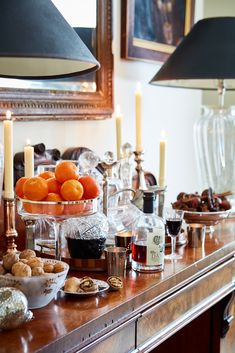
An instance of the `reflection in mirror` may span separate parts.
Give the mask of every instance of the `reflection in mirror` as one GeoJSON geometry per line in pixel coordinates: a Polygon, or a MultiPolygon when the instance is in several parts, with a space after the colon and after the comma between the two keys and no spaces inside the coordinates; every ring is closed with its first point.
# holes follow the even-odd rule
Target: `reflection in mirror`
{"type": "Polygon", "coordinates": [[[11,110],[15,120],[69,120],[82,120],[87,119],[94,120],[107,118],[111,117],[113,110],[113,94],[112,90],[113,58],[111,49],[112,43],[112,1],[108,0],[52,0],[55,4],[74,28],[90,50],[100,63],[101,67],[97,72],[65,79],[40,80],[36,81],[8,79],[0,79],[0,113],[3,117],[7,110],[11,110]],[[85,11],[91,15],[89,22],[83,23],[89,17],[85,11]]]}

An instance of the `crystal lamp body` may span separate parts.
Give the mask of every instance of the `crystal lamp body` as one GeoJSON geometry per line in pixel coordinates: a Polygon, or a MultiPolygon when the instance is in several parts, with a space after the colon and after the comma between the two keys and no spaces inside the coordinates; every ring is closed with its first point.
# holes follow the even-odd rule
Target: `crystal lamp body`
{"type": "Polygon", "coordinates": [[[216,193],[221,193],[227,191],[235,192],[235,169],[234,165],[235,149],[235,141],[234,120],[229,110],[223,108],[203,107],[203,113],[201,118],[194,124],[194,139],[198,170],[202,189],[203,188],[212,187],[216,193]]]}

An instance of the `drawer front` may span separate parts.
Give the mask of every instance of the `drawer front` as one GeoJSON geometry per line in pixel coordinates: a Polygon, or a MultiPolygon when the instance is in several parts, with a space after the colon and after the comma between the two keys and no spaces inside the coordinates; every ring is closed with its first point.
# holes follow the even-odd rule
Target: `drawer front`
{"type": "Polygon", "coordinates": [[[137,346],[140,352],[145,352],[149,351],[150,347],[154,347],[158,345],[177,331],[202,313],[232,291],[234,290],[235,286],[234,282],[235,274],[235,259],[233,258],[201,277],[186,286],[174,294],[165,299],[144,312],[137,322],[137,346]]]}
{"type": "Polygon", "coordinates": [[[135,345],[135,329],[136,321],[134,321],[121,328],[116,329],[105,337],[105,336],[100,340],[95,341],[95,342],[90,344],[82,349],[77,351],[76,353],[124,353],[133,352],[135,345]]]}

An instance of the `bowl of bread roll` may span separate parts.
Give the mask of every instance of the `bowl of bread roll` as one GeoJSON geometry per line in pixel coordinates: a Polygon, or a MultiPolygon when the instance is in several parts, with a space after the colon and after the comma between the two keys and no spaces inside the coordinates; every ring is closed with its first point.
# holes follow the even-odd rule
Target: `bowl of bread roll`
{"type": "Polygon", "coordinates": [[[4,255],[2,261],[0,264],[0,287],[8,286],[17,288],[24,293],[28,301],[28,308],[31,309],[41,308],[49,304],[63,285],[69,269],[68,263],[52,259],[48,259],[37,257],[35,252],[29,248],[21,252],[9,252],[4,255]]]}

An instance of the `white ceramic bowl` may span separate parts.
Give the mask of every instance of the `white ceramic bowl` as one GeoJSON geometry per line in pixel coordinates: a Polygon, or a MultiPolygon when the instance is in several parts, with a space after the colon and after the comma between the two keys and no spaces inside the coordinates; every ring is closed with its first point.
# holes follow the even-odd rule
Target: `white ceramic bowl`
{"type": "MultiPolygon", "coordinates": [[[[69,265],[63,262],[65,269],[64,271],[57,273],[53,273],[45,275],[28,277],[22,277],[12,276],[0,275],[0,287],[4,287],[6,286],[10,287],[14,287],[20,290],[24,293],[27,298],[28,302],[28,308],[33,309],[40,308],[46,306],[52,300],[63,285],[69,269],[69,265]]],[[[50,259],[43,259],[44,262],[54,263],[61,262],[61,261],[50,259]]]]}

